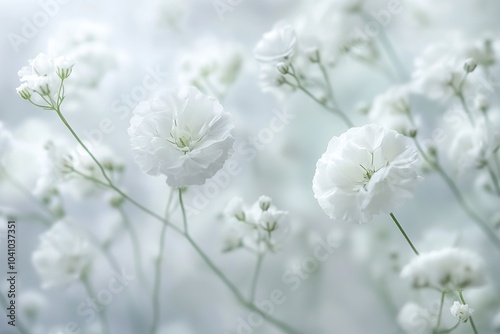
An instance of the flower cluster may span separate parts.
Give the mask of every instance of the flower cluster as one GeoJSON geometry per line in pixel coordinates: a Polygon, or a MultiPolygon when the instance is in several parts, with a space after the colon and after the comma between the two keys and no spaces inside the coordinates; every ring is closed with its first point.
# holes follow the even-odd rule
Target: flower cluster
{"type": "Polygon", "coordinates": [[[229,156],[234,140],[231,132],[234,127],[232,116],[227,112],[223,108],[215,98],[207,96],[194,87],[185,87],[173,92],[167,92],[147,101],[141,102],[135,109],[128,132],[135,157],[135,162],[140,166],[141,170],[151,175],[166,175],[168,185],[176,187],[202,184],[216,173],[223,165],[229,156]]]}
{"type": "Polygon", "coordinates": [[[447,248],[439,250],[424,253],[416,257],[401,270],[401,277],[408,279],[414,288],[423,288],[430,287],[448,289],[450,285],[457,289],[463,289],[467,287],[479,286],[485,283],[486,277],[484,260],[476,254],[467,250],[455,248],[447,248]]]}
{"type": "Polygon", "coordinates": [[[73,61],[65,57],[50,57],[43,53],[39,53],[34,59],[30,60],[29,65],[22,68],[18,73],[22,84],[17,89],[18,94],[24,99],[29,101],[46,109],[52,109],[59,106],[64,97],[63,84],[64,80],[68,78],[72,72],[72,69],[74,65],[73,61]]]}
{"type": "Polygon", "coordinates": [[[419,180],[416,170],[418,159],[418,154],[410,139],[392,130],[388,130],[373,123],[362,127],[351,128],[339,137],[335,137],[329,142],[327,150],[317,162],[313,185],[314,194],[321,207],[331,219],[362,223],[369,221],[377,213],[389,213],[404,200],[412,196],[412,192],[419,180]]]}
{"type": "Polygon", "coordinates": [[[88,268],[93,258],[93,248],[84,235],[77,227],[65,221],[58,221],[51,228],[40,236],[40,241],[38,247],[32,255],[32,261],[35,268],[43,282],[42,287],[47,288],[67,284],[80,278],[88,268]]]}
{"type": "Polygon", "coordinates": [[[245,206],[242,199],[238,197],[233,199],[226,207],[225,214],[229,219],[228,229],[225,238],[225,244],[224,251],[229,251],[240,248],[245,247],[258,252],[262,252],[266,249],[273,251],[279,247],[279,243],[283,238],[289,227],[287,223],[288,212],[279,210],[272,206],[272,200],[266,196],[261,196],[252,206],[248,207],[245,206]]]}

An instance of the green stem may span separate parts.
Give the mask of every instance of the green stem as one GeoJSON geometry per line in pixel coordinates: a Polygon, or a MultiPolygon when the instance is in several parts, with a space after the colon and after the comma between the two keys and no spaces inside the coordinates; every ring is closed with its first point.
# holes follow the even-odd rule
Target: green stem
{"type": "Polygon", "coordinates": [[[118,210],[122,218],[122,220],[128,232],[132,246],[136,271],[138,274],[140,280],[144,287],[148,286],[146,278],[145,279],[142,263],[142,257],[140,248],[139,241],[137,234],[132,224],[125,211],[122,207],[119,207],[118,210]]]}
{"type": "Polygon", "coordinates": [[[189,233],[188,230],[187,217],[185,208],[183,200],[182,192],[181,188],[178,189],[179,199],[179,203],[181,208],[183,221],[184,231],[184,233],[187,235],[189,233]]]}
{"type": "MultiPolygon", "coordinates": [[[[470,323],[474,334],[478,334],[478,332],[474,322],[472,316],[469,316],[470,323]]],[[[463,305],[467,304],[463,295],[463,291],[460,290],[459,292],[459,296],[461,301],[463,305]]]]}
{"type": "Polygon", "coordinates": [[[289,85],[294,88],[297,88],[303,92],[313,100],[327,110],[331,111],[342,119],[343,121],[349,128],[354,127],[354,124],[346,114],[339,109],[333,97],[333,92],[329,77],[323,65],[320,64],[321,69],[325,78],[326,83],[329,90],[328,94],[333,105],[331,107],[327,105],[326,101],[322,101],[309,91],[302,83],[299,77],[296,75],[295,70],[291,64],[290,66],[291,72],[289,73],[295,80],[297,84],[295,85],[290,82],[285,80],[285,83],[289,85]]]}
{"type": "Polygon", "coordinates": [[[250,295],[250,301],[254,301],[255,299],[258,281],[263,262],[264,254],[259,252],[257,256],[257,261],[252,281],[250,295]]]}
{"type": "Polygon", "coordinates": [[[442,314],[444,303],[445,295],[445,291],[443,290],[441,294],[441,297],[439,311],[437,323],[435,329],[436,332],[440,330],[439,329],[441,322],[442,314]]]}
{"type": "MultiPolygon", "coordinates": [[[[115,191],[144,212],[157,219],[164,224],[161,229],[165,229],[167,225],[173,229],[176,232],[184,236],[191,245],[214,272],[226,285],[232,292],[240,303],[248,309],[254,311],[259,314],[265,319],[276,326],[281,329],[286,333],[293,334],[298,334],[301,333],[291,327],[287,324],[275,318],[261,310],[251,302],[247,301],[239,291],[211,261],[206,255],[198,246],[190,236],[164,218],[139,203],[126,194],[113,184],[111,180],[107,175],[103,167],[97,159],[85,145],[66,120],[58,108],[55,110],[61,120],[82,147],[89,155],[99,168],[107,182],[107,183],[82,173],[77,173],[87,179],[112,189],[115,191]]],[[[183,210],[183,214],[185,217],[185,210],[183,210]]]]}
{"type": "MultiPolygon", "coordinates": [[[[153,311],[153,318],[152,325],[150,333],[153,334],[157,333],[159,322],[160,305],[161,283],[161,271],[163,260],[166,233],[168,225],[164,223],[161,228],[160,237],[159,252],[157,257],[155,261],[155,275],[153,291],[152,297],[153,311]]],[[[174,191],[172,190],[169,196],[165,212],[165,220],[168,221],[170,213],[170,208],[172,201],[174,191]]]]}
{"type": "Polygon", "coordinates": [[[416,146],[421,155],[427,163],[434,167],[448,186],[454,195],[457,201],[460,205],[464,211],[478,226],[496,247],[500,250],[500,241],[494,232],[490,230],[489,225],[478,215],[474,211],[468,204],[462,194],[458,187],[453,180],[444,170],[438,162],[431,159],[427,155],[416,138],[413,138],[416,146]]]}
{"type": "Polygon", "coordinates": [[[403,235],[406,240],[414,252],[418,257],[419,253],[402,227],[398,221],[393,213],[391,211],[390,215],[392,219],[395,223],[398,228],[403,235]]]}

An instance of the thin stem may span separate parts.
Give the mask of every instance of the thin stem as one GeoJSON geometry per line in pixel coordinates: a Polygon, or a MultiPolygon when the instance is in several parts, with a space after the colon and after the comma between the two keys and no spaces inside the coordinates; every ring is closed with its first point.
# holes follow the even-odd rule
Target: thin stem
{"type": "Polygon", "coordinates": [[[250,301],[254,302],[256,294],[257,286],[257,285],[264,257],[264,253],[259,252],[257,256],[257,261],[252,281],[250,295],[250,301]]]}
{"type": "Polygon", "coordinates": [[[142,260],[141,251],[137,234],[129,218],[124,209],[120,206],[118,210],[121,216],[123,222],[129,234],[133,252],[136,271],[142,284],[146,287],[148,286],[146,278],[145,278],[142,264],[142,260]]]}
{"type": "Polygon", "coordinates": [[[282,330],[286,333],[293,334],[300,334],[300,332],[291,327],[287,324],[275,318],[259,309],[252,301],[246,300],[242,294],[238,289],[222,272],[210,259],[196,243],[189,235],[185,235],[186,239],[211,269],[223,282],[231,291],[237,300],[245,307],[257,313],[262,316],[262,317],[282,330]]]}
{"type": "Polygon", "coordinates": [[[453,180],[445,171],[438,162],[431,159],[427,155],[416,138],[413,138],[416,146],[421,155],[427,163],[434,167],[448,186],[454,195],[457,201],[465,212],[478,226],[496,247],[500,250],[500,240],[493,231],[490,230],[489,224],[484,221],[480,216],[475,213],[473,209],[469,206],[458,187],[453,180]]]}
{"type": "MultiPolygon", "coordinates": [[[[161,272],[162,267],[166,233],[168,225],[164,223],[161,229],[160,236],[159,252],[157,257],[155,261],[155,276],[152,297],[153,313],[153,317],[151,329],[150,333],[153,334],[157,333],[159,322],[160,305],[161,283],[161,272]]],[[[170,208],[174,192],[173,189],[170,193],[165,211],[165,220],[168,221],[170,213],[170,208]]]]}
{"type": "Polygon", "coordinates": [[[441,294],[441,297],[439,310],[437,323],[435,329],[435,331],[438,331],[441,323],[442,313],[444,304],[445,294],[446,292],[443,290],[441,294]]]}
{"type": "Polygon", "coordinates": [[[492,180],[493,185],[498,196],[500,196],[500,182],[493,169],[490,165],[489,162],[487,168],[489,173],[492,180]]]}
{"type": "Polygon", "coordinates": [[[107,175],[103,167],[97,159],[85,145],[68,123],[58,108],[56,110],[58,115],[68,129],[79,143],[99,167],[107,183],[79,172],[78,174],[87,179],[112,189],[143,211],[163,223],[162,230],[169,226],[176,232],[184,236],[191,245],[214,272],[226,285],[232,292],[240,303],[247,308],[261,315],[262,317],[281,329],[286,333],[293,334],[298,334],[301,333],[291,327],[287,324],[275,318],[261,310],[251,302],[247,301],[238,290],[213,263],[203,251],[198,246],[191,237],[176,226],[172,224],[166,219],[157,214],[136,201],[115,186],[111,180],[107,175]]]}
{"type": "Polygon", "coordinates": [[[285,79],[285,83],[293,87],[293,88],[297,88],[303,92],[313,100],[324,108],[338,115],[349,128],[354,127],[354,124],[346,114],[341,111],[336,104],[333,95],[333,89],[328,75],[324,67],[320,62],[320,67],[326,82],[329,91],[328,94],[333,105],[329,107],[326,102],[319,99],[304,86],[299,78],[296,73],[294,67],[290,64],[291,73],[289,73],[295,80],[297,84],[295,85],[291,83],[285,79]]]}
{"type": "MultiPolygon", "coordinates": [[[[97,310],[103,332],[109,334],[111,333],[107,317],[106,310],[106,306],[104,305],[99,305],[103,308],[101,310],[97,310]]],[[[89,298],[91,299],[95,298],[96,295],[88,278],[87,273],[86,273],[81,276],[81,281],[84,287],[89,298]]]]}
{"type": "Polygon", "coordinates": [[[402,227],[398,221],[393,213],[391,211],[390,215],[392,219],[395,223],[398,228],[403,235],[406,240],[414,252],[418,257],[419,253],[402,227]]]}
{"type": "Polygon", "coordinates": [[[179,203],[181,208],[183,221],[184,231],[184,232],[187,236],[188,232],[189,234],[188,230],[187,217],[185,207],[183,202],[182,189],[180,188],[178,189],[179,197],[179,203]]]}
{"type": "MultiPolygon", "coordinates": [[[[469,316],[470,323],[474,334],[478,334],[478,332],[477,330],[474,322],[472,316],[469,316]]],[[[463,295],[463,291],[461,289],[459,292],[459,296],[461,301],[463,305],[467,304],[463,295]]]]}

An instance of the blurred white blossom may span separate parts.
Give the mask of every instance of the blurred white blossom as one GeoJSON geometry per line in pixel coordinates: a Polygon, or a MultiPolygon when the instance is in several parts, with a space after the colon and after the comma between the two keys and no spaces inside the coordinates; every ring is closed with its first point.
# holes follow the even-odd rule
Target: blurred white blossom
{"type": "Polygon", "coordinates": [[[455,248],[444,248],[444,249],[423,253],[411,260],[401,271],[401,277],[407,279],[414,288],[435,287],[447,288],[448,284],[460,289],[471,287],[480,286],[484,284],[486,280],[485,263],[483,259],[478,255],[468,250],[455,248]]]}
{"type": "Polygon", "coordinates": [[[42,288],[48,288],[68,284],[80,278],[88,268],[94,256],[94,251],[92,246],[86,238],[83,232],[70,222],[64,221],[60,221],[55,223],[52,227],[41,235],[38,246],[32,255],[32,262],[42,281],[42,288]]]}

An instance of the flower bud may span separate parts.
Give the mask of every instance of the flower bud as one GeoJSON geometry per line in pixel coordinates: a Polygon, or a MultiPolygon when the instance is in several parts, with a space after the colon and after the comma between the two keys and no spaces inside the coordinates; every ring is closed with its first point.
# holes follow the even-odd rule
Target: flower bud
{"type": "Polygon", "coordinates": [[[26,100],[29,100],[31,97],[31,93],[28,87],[27,83],[24,83],[16,89],[17,93],[21,96],[20,97],[26,100]]]}
{"type": "Polygon", "coordinates": [[[465,72],[470,73],[471,73],[476,69],[477,65],[476,61],[474,59],[470,58],[466,60],[464,64],[464,68],[465,72]]]}
{"type": "Polygon", "coordinates": [[[258,200],[259,206],[262,211],[267,211],[269,208],[271,204],[271,200],[269,197],[265,196],[261,196],[258,200]]]}
{"type": "Polygon", "coordinates": [[[282,62],[280,63],[278,63],[277,66],[278,71],[282,74],[285,75],[289,73],[289,68],[287,64],[282,62]]]}
{"type": "Polygon", "coordinates": [[[315,63],[319,63],[320,61],[320,54],[318,49],[317,48],[313,48],[309,50],[308,49],[307,54],[308,58],[310,62],[315,63]]]}

